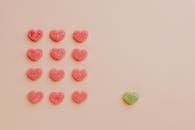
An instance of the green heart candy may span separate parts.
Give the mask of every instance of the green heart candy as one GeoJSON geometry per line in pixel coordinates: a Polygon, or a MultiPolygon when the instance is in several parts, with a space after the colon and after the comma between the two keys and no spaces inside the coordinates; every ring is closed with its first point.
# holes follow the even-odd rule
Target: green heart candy
{"type": "Polygon", "coordinates": [[[131,105],[137,102],[139,98],[138,94],[134,92],[125,92],[122,97],[123,100],[126,104],[131,105]]]}

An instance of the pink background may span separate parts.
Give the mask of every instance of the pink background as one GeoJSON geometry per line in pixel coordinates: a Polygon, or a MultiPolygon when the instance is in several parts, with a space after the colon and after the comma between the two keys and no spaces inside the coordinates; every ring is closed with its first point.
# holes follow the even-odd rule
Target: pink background
{"type": "Polygon", "coordinates": [[[1,105],[0,112],[0,129],[3,130],[132,130],[195,130],[195,25],[195,0],[79,0],[0,0],[0,14],[1,18],[0,25],[0,60],[1,58],[0,77],[0,101],[1,105]],[[83,67],[88,69],[89,73],[89,78],[80,84],[74,83],[69,75],[73,67],[83,67]],[[86,48],[89,52],[89,56],[86,61],[79,65],[74,62],[70,56],[71,49],[75,47],[81,47],[86,48]],[[39,81],[32,83],[24,77],[24,73],[28,67],[44,67],[44,72],[43,76],[39,81]],[[48,70],[53,67],[64,68],[67,74],[65,79],[61,82],[57,83],[53,83],[48,79],[47,74],[48,70]],[[79,46],[74,43],[71,38],[71,32],[76,29],[87,29],[89,32],[89,38],[83,46],[79,46]],[[40,62],[32,64],[25,57],[26,50],[32,47],[38,47],[43,48],[44,55],[40,62]],[[67,51],[66,58],[61,62],[56,63],[49,58],[48,52],[51,47],[65,47],[67,51]],[[34,89],[43,91],[45,95],[44,99],[41,103],[34,106],[28,103],[25,96],[28,91],[34,89]],[[65,29],[67,33],[67,37],[61,44],[55,45],[48,38],[48,32],[52,29],[65,29]],[[121,95],[125,90],[130,90],[138,92],[140,96],[139,102],[132,106],[125,105],[121,100],[121,95]],[[44,32],[44,38],[37,44],[33,46],[25,36],[27,31],[32,28],[41,28],[44,32]],[[89,97],[86,102],[78,106],[70,101],[70,94],[75,90],[87,90],[89,97]],[[52,91],[58,91],[60,90],[65,93],[65,100],[60,106],[53,106],[48,101],[48,94],[52,91]]]}

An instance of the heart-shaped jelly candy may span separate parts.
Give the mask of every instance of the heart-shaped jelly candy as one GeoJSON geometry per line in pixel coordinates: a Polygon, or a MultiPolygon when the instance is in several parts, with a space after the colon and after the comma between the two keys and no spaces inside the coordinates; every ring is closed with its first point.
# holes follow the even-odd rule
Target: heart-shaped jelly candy
{"type": "Polygon", "coordinates": [[[29,30],[28,34],[27,34],[29,39],[34,42],[37,42],[42,38],[43,34],[42,30],[29,30]]]}
{"type": "Polygon", "coordinates": [[[33,104],[35,104],[39,102],[43,99],[43,92],[39,91],[30,91],[29,93],[28,91],[27,97],[30,103],[31,102],[33,104]]]}
{"type": "Polygon", "coordinates": [[[86,40],[88,36],[88,32],[85,30],[79,31],[81,30],[78,30],[74,31],[72,36],[75,41],[79,43],[82,43],[86,40]]]}

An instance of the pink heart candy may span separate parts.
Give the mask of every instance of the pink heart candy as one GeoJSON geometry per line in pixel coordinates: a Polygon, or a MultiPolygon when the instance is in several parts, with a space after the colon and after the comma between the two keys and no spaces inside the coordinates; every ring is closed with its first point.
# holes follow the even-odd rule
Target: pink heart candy
{"type": "Polygon", "coordinates": [[[63,58],[65,55],[65,50],[62,48],[54,48],[50,50],[50,56],[55,60],[59,60],[63,59],[63,58]]]}
{"type": "Polygon", "coordinates": [[[82,91],[81,92],[77,91],[76,91],[74,92],[73,92],[71,97],[74,102],[79,104],[83,102],[87,99],[87,95],[88,96],[86,92],[82,91]]]}
{"type": "Polygon", "coordinates": [[[32,48],[28,50],[27,53],[27,57],[32,61],[37,61],[41,59],[39,58],[41,58],[43,54],[42,55],[42,50],[40,49],[32,49],[32,48]]]}
{"type": "Polygon", "coordinates": [[[72,52],[72,55],[73,59],[74,59],[79,62],[84,60],[88,55],[88,54],[87,50],[83,49],[82,50],[78,49],[74,49],[72,52]]]}
{"type": "Polygon", "coordinates": [[[82,81],[84,78],[85,80],[85,78],[87,75],[87,71],[84,69],[80,70],[78,69],[74,69],[72,72],[72,76],[75,81],[82,81]]]}
{"type": "Polygon", "coordinates": [[[27,70],[26,74],[28,78],[32,80],[36,80],[40,78],[42,74],[42,70],[39,68],[31,68],[27,70]]]}
{"type": "Polygon", "coordinates": [[[29,101],[33,104],[35,104],[39,102],[43,99],[43,93],[40,91],[30,91],[29,93],[28,91],[27,97],[29,101]]]}
{"type": "Polygon", "coordinates": [[[49,73],[49,76],[51,80],[55,81],[59,81],[63,79],[65,75],[64,71],[63,70],[51,69],[49,73]]]}
{"type": "Polygon", "coordinates": [[[28,34],[28,38],[32,41],[35,42],[37,42],[42,38],[43,34],[42,30],[29,30],[28,34]]]}
{"type": "Polygon", "coordinates": [[[55,42],[58,42],[63,40],[65,36],[65,32],[62,30],[51,30],[49,34],[50,38],[55,42]]]}
{"type": "Polygon", "coordinates": [[[61,103],[62,102],[64,98],[64,94],[61,92],[52,92],[51,94],[50,92],[49,98],[50,102],[56,105],[61,103]]]}
{"type": "Polygon", "coordinates": [[[74,31],[72,36],[75,41],[79,43],[83,43],[88,37],[88,32],[86,30],[82,30],[82,31],[77,30],[75,31],[74,31]]]}

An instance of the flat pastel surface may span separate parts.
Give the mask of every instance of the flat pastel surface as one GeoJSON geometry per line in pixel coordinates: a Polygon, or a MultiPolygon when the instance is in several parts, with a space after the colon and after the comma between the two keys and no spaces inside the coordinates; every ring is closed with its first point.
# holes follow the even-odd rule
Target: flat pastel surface
{"type": "Polygon", "coordinates": [[[0,98],[0,130],[195,130],[195,55],[195,0],[54,0],[0,0],[0,14],[1,18],[0,25],[0,57],[1,61],[0,70],[0,98]],[[124,103],[121,98],[122,94],[127,91],[136,91],[139,95],[139,100],[136,104],[129,106],[124,103]],[[56,82],[51,81],[48,76],[48,73],[51,68],[64,68],[66,75],[63,80],[56,82]],[[30,62],[26,56],[26,51],[30,48],[39,48],[43,49],[43,57],[37,62],[30,62]],[[32,67],[34,68],[39,67],[43,69],[43,74],[40,79],[34,82],[30,81],[25,75],[26,70],[32,67]],[[35,105],[28,102],[26,95],[31,90],[41,90],[44,94],[42,101],[35,105]],[[85,48],[88,52],[88,57],[80,63],[74,61],[71,55],[71,51],[75,48],[85,48]],[[75,82],[71,76],[71,71],[75,68],[85,68],[88,72],[87,78],[81,82],[75,82]],[[49,31],[53,29],[64,29],[66,33],[65,39],[55,44],[49,37],[49,31]],[[89,35],[86,41],[82,44],[76,43],[72,38],[72,32],[82,29],[88,30],[89,35]],[[49,50],[56,47],[66,49],[66,56],[58,62],[53,60],[49,55],[49,50]],[[29,29],[43,29],[43,37],[36,43],[32,42],[25,36],[29,29]],[[71,94],[77,90],[86,91],[88,95],[87,100],[78,105],[72,101],[71,94]],[[53,105],[48,101],[48,96],[52,91],[64,93],[64,101],[57,105],[53,105]]]}

